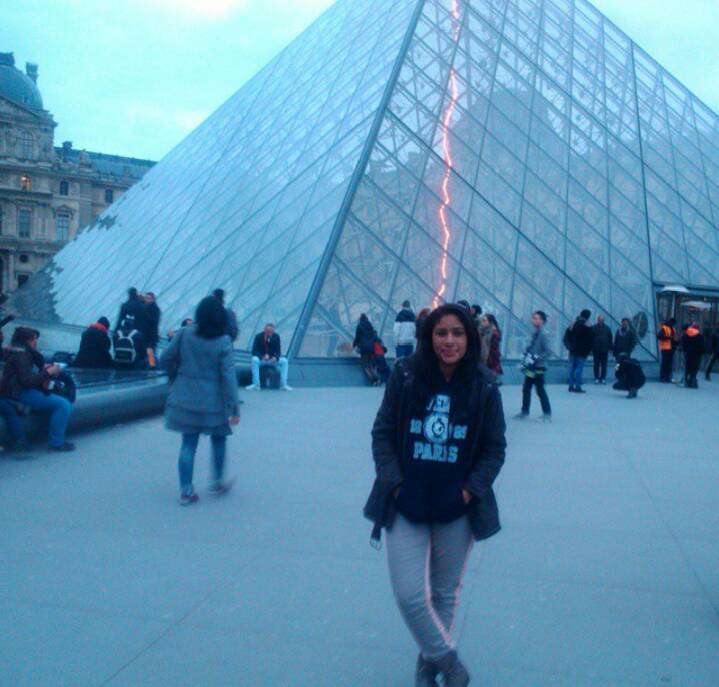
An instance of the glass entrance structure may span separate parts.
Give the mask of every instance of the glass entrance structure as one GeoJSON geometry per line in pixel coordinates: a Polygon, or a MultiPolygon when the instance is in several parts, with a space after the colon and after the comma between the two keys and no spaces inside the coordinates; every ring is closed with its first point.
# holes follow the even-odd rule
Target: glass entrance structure
{"type": "Polygon", "coordinates": [[[406,298],[415,309],[464,298],[495,314],[504,333],[503,355],[518,359],[528,338],[528,316],[536,309],[547,311],[554,350],[560,352],[563,331],[583,307],[604,315],[614,327],[625,316],[644,323],[641,358],[656,358],[657,291],[667,283],[710,289],[719,287],[719,117],[585,0],[340,0],[61,252],[15,296],[11,306],[29,319],[82,325],[118,307],[127,286],[154,291],[164,310],[163,328],[175,327],[204,295],[221,286],[240,321],[243,348],[267,320],[275,323],[293,358],[341,358],[351,355],[355,324],[365,312],[388,345],[395,311],[406,298]]]}

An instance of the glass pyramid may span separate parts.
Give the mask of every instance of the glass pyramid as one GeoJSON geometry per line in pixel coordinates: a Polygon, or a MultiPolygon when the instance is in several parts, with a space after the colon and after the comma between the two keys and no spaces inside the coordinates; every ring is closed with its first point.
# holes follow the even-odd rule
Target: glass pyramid
{"type": "MultiPolygon", "coordinates": [[[[669,283],[710,287],[719,283],[719,118],[585,0],[340,0],[54,259],[15,296],[13,306],[28,318],[79,325],[116,310],[128,286],[155,291],[164,310],[163,328],[175,326],[213,287],[224,287],[241,324],[243,348],[266,320],[275,322],[293,358],[335,358],[349,355],[358,315],[366,312],[388,344],[396,308],[406,298],[417,308],[466,297],[496,315],[504,334],[504,357],[518,358],[526,344],[528,315],[537,308],[548,312],[554,350],[560,353],[563,330],[582,308],[605,314],[614,327],[623,316],[655,322],[657,287],[669,283]]],[[[651,332],[642,341],[644,359],[657,356],[651,332]]]]}

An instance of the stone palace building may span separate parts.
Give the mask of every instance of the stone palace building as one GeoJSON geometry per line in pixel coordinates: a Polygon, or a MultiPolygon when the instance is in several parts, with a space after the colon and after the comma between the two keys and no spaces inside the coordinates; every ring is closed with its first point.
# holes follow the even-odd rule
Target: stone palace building
{"type": "Polygon", "coordinates": [[[13,53],[0,53],[0,294],[7,294],[22,284],[97,215],[116,200],[155,164],[151,161],[78,150],[68,140],[59,147],[54,147],[54,130],[57,125],[51,113],[45,109],[37,84],[38,66],[28,62],[24,73],[16,68],[13,53]]]}

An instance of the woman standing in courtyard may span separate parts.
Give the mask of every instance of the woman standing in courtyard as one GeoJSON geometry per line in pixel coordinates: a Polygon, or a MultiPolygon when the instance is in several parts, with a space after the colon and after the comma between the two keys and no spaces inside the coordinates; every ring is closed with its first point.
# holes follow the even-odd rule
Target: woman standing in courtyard
{"type": "Polygon", "coordinates": [[[506,443],[502,400],[495,380],[480,364],[480,347],[477,329],[466,310],[457,305],[444,305],[430,313],[422,329],[417,354],[397,362],[372,431],[376,479],[364,513],[374,523],[373,540],[379,542],[382,528],[386,528],[390,576],[397,603],[405,621],[420,648],[415,680],[416,687],[433,687],[441,675],[445,687],[465,687],[471,678],[457,655],[453,635],[462,578],[474,540],[486,539],[500,531],[498,510],[492,486],[504,462],[506,443]]]}
{"type": "Polygon", "coordinates": [[[214,480],[210,491],[216,495],[226,494],[230,486],[224,479],[226,448],[226,437],[232,433],[231,426],[239,424],[238,387],[230,338],[226,334],[226,312],[221,302],[216,297],[206,297],[198,306],[195,318],[196,324],[185,327],[176,334],[161,359],[161,366],[169,372],[171,385],[166,407],[166,428],[182,433],[182,443],[179,457],[180,505],[191,505],[199,500],[193,485],[194,461],[200,434],[211,435],[214,480]]]}

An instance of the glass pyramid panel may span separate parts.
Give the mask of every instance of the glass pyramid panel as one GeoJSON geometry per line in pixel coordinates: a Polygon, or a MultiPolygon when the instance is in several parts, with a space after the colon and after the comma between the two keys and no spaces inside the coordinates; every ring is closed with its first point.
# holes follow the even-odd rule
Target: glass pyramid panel
{"type": "MultiPolygon", "coordinates": [[[[528,317],[535,308],[547,310],[555,353],[562,354],[562,331],[584,307],[606,315],[614,327],[622,317],[655,316],[655,290],[667,281],[708,286],[717,284],[719,237],[715,223],[719,186],[710,180],[719,166],[717,117],[584,0],[426,0],[376,140],[372,160],[381,152],[382,174],[369,164],[350,211],[364,220],[351,228],[353,246],[370,245],[370,234],[382,240],[385,225],[398,258],[391,292],[381,289],[375,326],[381,334],[403,300],[409,297],[416,309],[459,298],[477,302],[505,323],[504,354],[517,359],[526,343],[528,317]],[[401,252],[396,246],[400,236],[405,236],[401,252]]],[[[313,347],[303,347],[302,354],[311,355],[321,346],[323,314],[313,313],[313,347]]],[[[332,337],[343,331],[349,345],[356,320],[336,320],[332,337]]],[[[642,358],[656,357],[651,333],[642,342],[642,358]]],[[[385,272],[364,277],[368,287],[374,277],[385,281],[385,272]]]]}
{"type": "Polygon", "coordinates": [[[60,253],[14,302],[27,316],[81,326],[103,314],[113,317],[129,285],[156,292],[163,311],[163,327],[175,327],[212,288],[223,287],[242,325],[242,346],[248,346],[258,321],[266,319],[283,323],[282,338],[289,343],[316,273],[308,267],[319,264],[358,162],[415,7],[415,0],[375,0],[368,2],[339,1],[153,169],[150,174],[60,253]]]}
{"type": "MultiPolygon", "coordinates": [[[[129,283],[158,292],[169,324],[180,320],[211,287],[224,286],[241,321],[243,347],[265,320],[276,320],[292,356],[331,358],[350,356],[358,316],[365,312],[391,348],[394,313],[405,298],[417,309],[464,297],[496,315],[503,330],[503,355],[517,359],[527,342],[529,314],[539,308],[549,313],[548,331],[556,354],[562,356],[562,332],[583,307],[605,315],[613,327],[624,317],[655,320],[657,290],[668,283],[719,289],[719,118],[585,0],[340,0],[64,251],[13,300],[16,307],[41,319],[81,324],[115,307],[129,283]]],[[[657,357],[650,326],[639,353],[645,360],[657,357]]]]}

